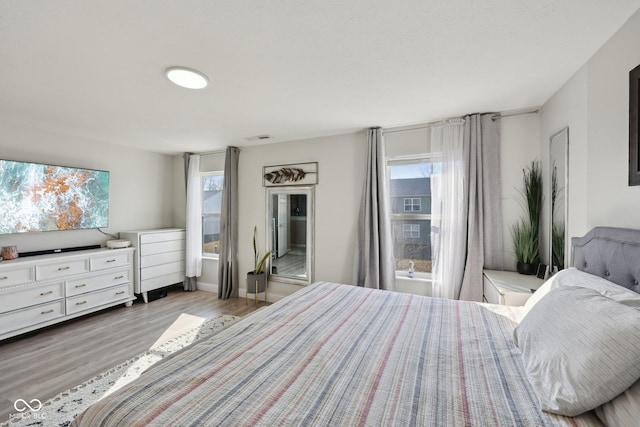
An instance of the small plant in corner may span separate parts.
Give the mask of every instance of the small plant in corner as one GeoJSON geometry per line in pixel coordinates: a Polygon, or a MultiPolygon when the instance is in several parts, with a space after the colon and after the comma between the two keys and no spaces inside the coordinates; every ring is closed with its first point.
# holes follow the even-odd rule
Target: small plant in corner
{"type": "Polygon", "coordinates": [[[247,273],[247,292],[252,293],[260,293],[265,291],[266,287],[266,276],[265,267],[272,251],[267,251],[264,255],[260,256],[260,253],[257,247],[257,226],[254,226],[253,240],[254,262],[254,270],[247,273]]]}

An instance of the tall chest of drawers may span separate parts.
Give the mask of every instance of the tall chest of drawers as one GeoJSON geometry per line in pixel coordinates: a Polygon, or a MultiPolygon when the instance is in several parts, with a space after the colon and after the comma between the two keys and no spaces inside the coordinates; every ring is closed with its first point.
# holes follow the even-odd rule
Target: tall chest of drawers
{"type": "Polygon", "coordinates": [[[157,289],[184,281],[185,275],[185,229],[171,229],[139,230],[120,232],[120,238],[130,240],[136,249],[134,265],[134,290],[136,294],[142,294],[144,301],[148,303],[148,292],[157,289]]]}
{"type": "Polygon", "coordinates": [[[0,339],[6,338],[119,304],[123,303],[130,306],[135,298],[133,294],[133,248],[125,249],[103,249],[27,257],[0,263],[0,339]]]}

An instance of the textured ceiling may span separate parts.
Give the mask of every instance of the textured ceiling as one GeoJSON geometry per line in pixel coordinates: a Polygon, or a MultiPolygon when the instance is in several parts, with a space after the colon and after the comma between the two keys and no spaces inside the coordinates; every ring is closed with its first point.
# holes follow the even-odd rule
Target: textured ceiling
{"type": "Polygon", "coordinates": [[[57,132],[164,153],[213,150],[229,145],[248,145],[247,137],[268,133],[274,142],[347,132],[370,126],[394,126],[429,121],[473,112],[518,109],[542,104],[569,79],[640,6],[640,0],[435,0],[240,0],[230,1],[208,0],[48,0],[44,1],[0,0],[0,116],[57,132]],[[209,76],[212,84],[201,92],[174,87],[164,76],[165,68],[178,65],[196,68],[209,76]]]}

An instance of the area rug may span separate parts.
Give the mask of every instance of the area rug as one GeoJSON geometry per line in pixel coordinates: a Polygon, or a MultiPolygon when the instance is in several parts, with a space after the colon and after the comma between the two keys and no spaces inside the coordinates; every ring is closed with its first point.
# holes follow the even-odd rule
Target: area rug
{"type": "Polygon", "coordinates": [[[241,318],[229,315],[222,315],[206,321],[200,327],[194,328],[154,348],[126,361],[99,375],[38,405],[39,402],[26,402],[17,406],[24,409],[28,405],[38,410],[30,410],[19,413],[11,414],[9,420],[1,423],[0,427],[24,427],[22,426],[67,427],[75,417],[87,407],[139,377],[145,370],[165,357],[204,337],[208,337],[221,331],[241,318]]]}

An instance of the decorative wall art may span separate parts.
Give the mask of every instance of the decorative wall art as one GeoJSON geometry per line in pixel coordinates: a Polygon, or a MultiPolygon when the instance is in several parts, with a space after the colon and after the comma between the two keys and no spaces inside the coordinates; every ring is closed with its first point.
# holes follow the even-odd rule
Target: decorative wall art
{"type": "Polygon", "coordinates": [[[308,163],[302,163],[281,165],[267,166],[263,166],[263,186],[267,187],[280,186],[307,185],[314,185],[318,183],[318,162],[310,162],[308,163]]]}
{"type": "Polygon", "coordinates": [[[639,133],[640,124],[640,65],[629,72],[629,186],[633,186],[640,185],[640,152],[639,148],[640,142],[640,131],[639,133]]]}

